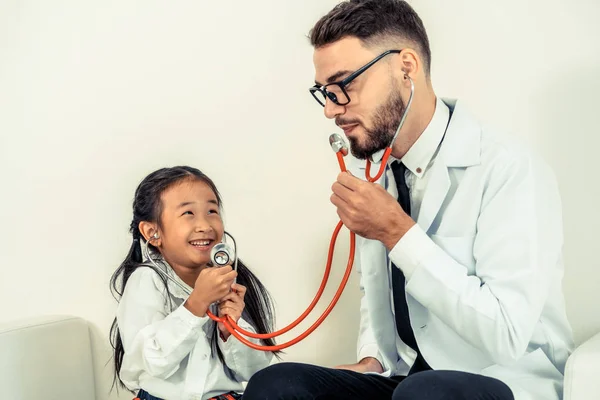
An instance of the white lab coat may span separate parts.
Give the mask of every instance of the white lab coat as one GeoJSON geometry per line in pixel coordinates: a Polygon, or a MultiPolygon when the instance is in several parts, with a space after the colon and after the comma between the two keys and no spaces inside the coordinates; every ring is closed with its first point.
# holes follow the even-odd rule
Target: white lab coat
{"type": "MultiPolygon", "coordinates": [[[[401,260],[411,260],[414,270],[407,281],[406,291],[411,323],[419,348],[432,368],[464,371],[498,378],[510,386],[517,400],[552,400],[561,398],[564,367],[573,346],[571,329],[567,320],[561,286],[563,271],[561,248],[563,243],[560,199],[555,179],[548,166],[525,148],[494,134],[471,117],[460,102],[444,99],[453,113],[438,154],[431,168],[429,181],[418,216],[413,216],[417,223],[389,254],[379,241],[357,238],[358,259],[362,297],[358,357],[375,356],[382,362],[386,376],[406,374],[415,357],[415,352],[402,342],[396,334],[391,285],[391,261],[399,266],[401,260]]],[[[397,192],[393,174],[387,169],[387,190],[396,198],[397,192]]],[[[350,171],[364,180],[365,163],[356,161],[350,171]]]]}

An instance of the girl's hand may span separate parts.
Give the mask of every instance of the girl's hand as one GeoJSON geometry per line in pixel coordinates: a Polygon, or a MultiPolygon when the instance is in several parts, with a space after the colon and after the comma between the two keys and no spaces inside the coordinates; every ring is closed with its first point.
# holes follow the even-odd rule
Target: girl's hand
{"type": "Polygon", "coordinates": [[[204,317],[209,306],[220,299],[223,299],[229,293],[235,278],[238,272],[232,270],[232,266],[225,266],[223,267],[208,267],[203,269],[198,276],[194,286],[194,289],[184,304],[185,307],[197,316],[204,317]]]}
{"type": "MultiPolygon", "coordinates": [[[[237,323],[245,307],[244,298],[246,291],[246,287],[238,284],[231,285],[232,291],[222,298],[219,303],[218,310],[218,316],[221,317],[229,316],[237,323]]],[[[230,335],[230,333],[225,327],[223,323],[218,323],[218,327],[221,333],[223,340],[227,340],[230,335]]]]}

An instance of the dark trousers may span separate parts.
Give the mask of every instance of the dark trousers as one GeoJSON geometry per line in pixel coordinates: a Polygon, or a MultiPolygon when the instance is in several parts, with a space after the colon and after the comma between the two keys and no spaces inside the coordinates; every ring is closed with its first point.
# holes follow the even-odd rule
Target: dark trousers
{"type": "Polygon", "coordinates": [[[143,390],[140,390],[138,393],[137,398],[141,400],[163,400],[159,398],[151,395],[147,392],[143,390]]]}
{"type": "Polygon", "coordinates": [[[513,394],[507,385],[496,379],[479,375],[455,371],[440,371],[430,370],[411,374],[407,377],[395,377],[387,378],[376,375],[364,374],[351,371],[326,368],[312,365],[296,363],[283,363],[270,366],[256,373],[250,380],[243,396],[243,400],[333,400],[337,399],[344,400],[386,399],[397,400],[514,400],[513,394]]]}
{"type": "MultiPolygon", "coordinates": [[[[214,397],[210,399],[221,400],[234,400],[239,399],[242,397],[238,393],[230,392],[227,393],[216,397],[214,397]]],[[[141,389],[138,393],[137,398],[133,400],[135,400],[139,399],[140,400],[163,400],[159,398],[151,395],[147,392],[141,389]]]]}

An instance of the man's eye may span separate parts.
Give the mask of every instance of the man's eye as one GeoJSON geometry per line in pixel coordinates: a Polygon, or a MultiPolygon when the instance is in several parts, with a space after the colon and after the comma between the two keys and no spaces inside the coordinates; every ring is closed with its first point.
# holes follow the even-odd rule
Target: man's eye
{"type": "Polygon", "coordinates": [[[219,214],[218,210],[216,210],[212,209],[214,210],[209,210],[209,214],[219,214]]]}
{"type": "Polygon", "coordinates": [[[186,211],[181,215],[194,215],[192,211],[186,211]]]}

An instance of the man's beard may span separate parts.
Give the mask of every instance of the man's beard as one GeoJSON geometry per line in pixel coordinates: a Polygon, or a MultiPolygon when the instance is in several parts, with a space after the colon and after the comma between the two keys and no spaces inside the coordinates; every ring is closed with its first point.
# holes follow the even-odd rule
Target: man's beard
{"type": "MultiPolygon", "coordinates": [[[[395,134],[405,110],[405,108],[399,93],[397,91],[393,91],[386,102],[378,107],[373,114],[373,129],[368,129],[361,125],[365,131],[366,135],[365,143],[361,145],[358,137],[348,137],[350,144],[350,148],[352,155],[358,159],[367,159],[377,152],[389,146],[395,134]]],[[[339,125],[348,125],[354,123],[358,123],[358,121],[347,121],[340,118],[335,122],[339,125]]]]}

